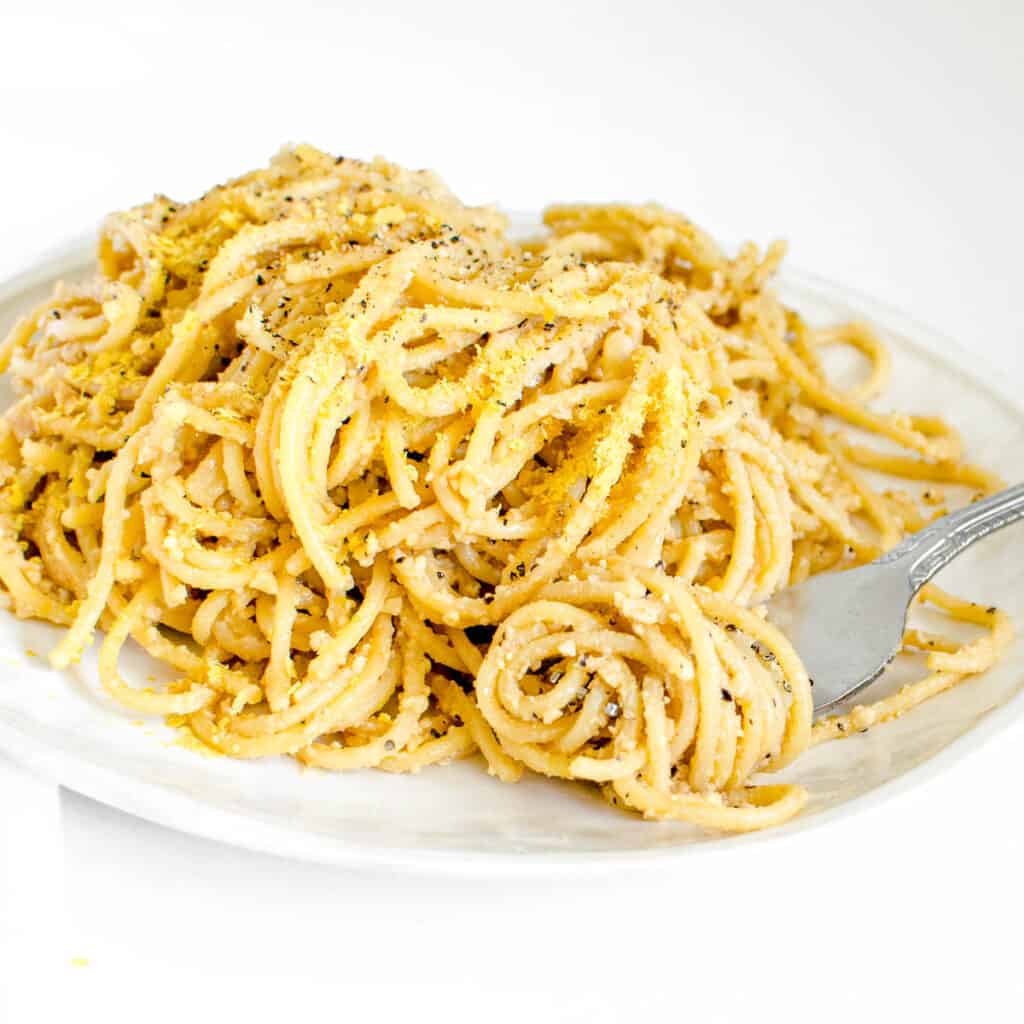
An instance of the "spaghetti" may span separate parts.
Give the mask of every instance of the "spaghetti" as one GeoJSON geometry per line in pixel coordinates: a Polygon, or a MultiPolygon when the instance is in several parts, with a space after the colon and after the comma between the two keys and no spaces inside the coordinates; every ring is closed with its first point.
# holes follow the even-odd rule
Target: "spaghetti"
{"type": "Polygon", "coordinates": [[[167,716],[217,752],[244,758],[287,754],[318,768],[411,771],[480,751],[491,774],[510,782],[525,770],[592,783],[616,806],[737,832],[776,824],[799,812],[807,796],[800,786],[759,781],[820,740],[868,728],[989,667],[1010,638],[1007,617],[927,588],[924,599],[984,632],[965,646],[911,630],[906,646],[928,651],[929,675],[881,702],[812,724],[812,685],[792,647],[756,604],[810,574],[867,562],[943,509],[869,482],[873,471],[990,491],[1000,482],[961,460],[957,433],[936,418],[875,413],[866,403],[885,387],[889,357],[864,324],[813,330],[767,288],[784,248],[745,246],[731,259],[688,220],[653,206],[557,206],[547,210],[545,237],[519,245],[495,210],[462,206],[432,174],[337,157],[302,146],[186,205],[162,197],[105,222],[93,279],[65,285],[13,329],[0,350],[19,396],[0,422],[0,579],[11,610],[68,627],[50,660],[60,668],[78,660],[99,626],[101,685],[125,708],[167,716]],[[178,674],[161,690],[133,688],[118,673],[118,652],[130,637],[178,674]],[[828,345],[849,345],[866,356],[872,372],[856,390],[842,391],[826,379],[820,353],[828,345]]]}

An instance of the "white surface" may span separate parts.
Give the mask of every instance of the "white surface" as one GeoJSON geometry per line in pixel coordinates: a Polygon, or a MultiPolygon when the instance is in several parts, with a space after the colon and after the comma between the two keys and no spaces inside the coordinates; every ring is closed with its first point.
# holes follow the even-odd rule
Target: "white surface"
{"type": "MultiPolygon", "coordinates": [[[[529,208],[551,197],[662,198],[726,237],[788,235],[795,263],[885,299],[985,353],[1013,385],[1023,370],[1019,280],[1024,150],[1018,119],[1024,91],[1022,10],[1014,3],[624,3],[607,13],[585,3],[320,5],[295,0],[287,5],[127,5],[55,3],[0,16],[4,160],[0,165],[0,277],[110,209],[159,189],[183,197],[261,159],[286,137],[438,167],[466,198],[529,208]]],[[[227,1014],[253,1020],[340,1013],[373,1019],[515,1020],[642,1020],[644,1010],[711,1021],[757,1020],[1018,1019],[1023,988],[1017,938],[1001,929],[1024,912],[1022,828],[1015,784],[1024,731],[1018,725],[937,779],[879,808],[790,839],[610,881],[442,882],[303,866],[180,836],[65,794],[61,801],[66,917],[27,895],[60,891],[52,832],[34,839],[28,810],[41,806],[35,785],[5,791],[1,864],[21,864],[1,892],[0,929],[25,929],[23,905],[41,907],[32,928],[49,942],[48,956],[0,961],[12,1021],[38,1021],[55,1001],[79,1020],[204,1020],[227,1014]]]]}
{"type": "MultiPolygon", "coordinates": [[[[0,690],[0,749],[66,787],[152,821],[255,850],[348,867],[394,867],[456,875],[563,877],[571,872],[614,873],[660,865],[680,866],[680,858],[782,838],[869,807],[940,772],[1024,714],[1024,636],[1018,636],[998,666],[983,676],[934,699],[896,723],[806,752],[784,776],[807,787],[810,800],[801,815],[783,828],[742,837],[719,836],[682,823],[652,823],[618,814],[583,788],[529,775],[516,786],[500,785],[473,759],[409,777],[369,771],[338,774],[302,770],[293,759],[249,761],[195,755],[159,717],[131,714],[107,696],[98,682],[96,645],[71,672],[55,673],[40,656],[57,644],[61,630],[0,614],[0,660],[10,675],[0,690]]],[[[789,272],[778,279],[781,296],[815,326],[869,318],[892,354],[892,378],[883,406],[913,413],[953,409],[968,460],[980,461],[1007,480],[1024,480],[1024,403],[1011,392],[1005,401],[985,384],[1002,385],[998,374],[950,340],[869,300],[789,272]]],[[[1024,620],[1024,559],[1014,558],[1024,539],[1024,522],[970,549],[938,577],[940,586],[1024,620]]],[[[57,279],[77,278],[93,269],[80,244],[75,244],[0,290],[0,330],[38,302],[57,279]]],[[[926,672],[924,656],[905,654],[859,700],[877,700],[926,672]]],[[[166,668],[130,643],[119,661],[124,678],[139,688],[166,675],[166,668]]],[[[863,375],[863,360],[849,350],[824,354],[832,381],[852,388],[863,375]]],[[[949,631],[949,619],[915,608],[910,625],[949,631]]],[[[530,236],[540,229],[539,215],[517,217],[512,230],[530,236]]]]}

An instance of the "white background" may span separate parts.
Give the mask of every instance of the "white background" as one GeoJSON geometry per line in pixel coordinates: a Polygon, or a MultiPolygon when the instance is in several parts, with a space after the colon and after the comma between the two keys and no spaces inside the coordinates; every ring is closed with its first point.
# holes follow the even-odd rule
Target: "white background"
{"type": "MultiPolygon", "coordinates": [[[[319,4],[293,0],[276,4],[38,3],[0,14],[0,276],[10,275],[50,246],[158,190],[183,199],[266,159],[282,142],[304,140],[347,155],[374,155],[440,170],[464,199],[529,209],[554,199],[662,199],[726,238],[788,236],[794,264],[887,300],[984,354],[1011,390],[1021,381],[1024,140],[1024,4],[1007,3],[585,2],[319,4]]],[[[476,881],[344,872],[255,855],[154,827],[29,778],[0,756],[0,1014],[16,1024],[51,1019],[58,1009],[83,1021],[335,1018],[444,1021],[785,1020],[1019,1020],[1024,987],[1017,922],[1024,911],[1024,837],[1018,784],[1021,725],[945,774],[882,806],[794,838],[626,877],[476,881]]]]}

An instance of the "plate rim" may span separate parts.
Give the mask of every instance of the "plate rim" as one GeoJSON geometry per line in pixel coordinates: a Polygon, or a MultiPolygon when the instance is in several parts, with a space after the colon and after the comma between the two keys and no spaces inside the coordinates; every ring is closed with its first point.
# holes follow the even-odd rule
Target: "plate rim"
{"type": "MultiPolygon", "coordinates": [[[[0,715],[0,751],[55,784],[120,811],[173,830],[265,854],[344,868],[386,868],[407,873],[473,877],[600,874],[628,867],[675,866],[696,857],[739,850],[766,843],[784,843],[845,817],[879,807],[936,777],[957,761],[974,753],[1024,713],[1024,692],[1018,692],[1004,703],[981,714],[969,729],[900,775],[829,808],[771,829],[736,835],[724,835],[695,843],[629,850],[547,851],[411,849],[345,842],[345,838],[279,825],[253,814],[233,811],[157,783],[135,779],[33,737],[0,715]]],[[[863,313],[872,321],[902,336],[908,346],[930,359],[953,366],[1013,416],[1024,420],[1024,401],[1016,397],[985,353],[974,353],[942,331],[873,296],[786,264],[776,278],[782,284],[805,289],[863,313]],[[917,340],[923,335],[936,344],[926,345],[917,340]]],[[[0,282],[0,303],[11,301],[29,289],[81,268],[95,244],[95,233],[82,233],[42,252],[27,269],[0,282]]],[[[536,216],[512,212],[514,218],[536,216]]]]}

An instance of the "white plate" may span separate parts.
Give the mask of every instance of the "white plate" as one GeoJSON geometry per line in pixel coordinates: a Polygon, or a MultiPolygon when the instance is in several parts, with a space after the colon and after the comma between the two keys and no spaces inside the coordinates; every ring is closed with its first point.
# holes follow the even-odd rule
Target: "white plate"
{"type": "MultiPolygon", "coordinates": [[[[88,657],[71,673],[49,670],[44,656],[59,636],[56,628],[0,613],[0,747],[68,787],[116,807],[175,828],[251,848],[322,862],[473,872],[622,867],[631,862],[670,858],[788,835],[861,807],[937,771],[1021,712],[1024,701],[1014,699],[1024,684],[1024,645],[1020,641],[998,668],[937,698],[898,721],[807,753],[788,774],[808,786],[812,799],[801,817],[781,829],[739,837],[710,836],[682,824],[645,822],[614,811],[581,787],[532,777],[510,786],[489,778],[475,760],[427,770],[414,777],[367,771],[342,776],[301,769],[292,759],[249,762],[200,755],[177,744],[177,735],[158,720],[138,721],[111,702],[97,685],[94,658],[88,657]]],[[[893,385],[883,404],[896,408],[945,414],[965,433],[968,454],[1015,482],[1024,478],[1024,411],[999,393],[998,376],[947,340],[877,304],[809,277],[786,273],[779,290],[814,323],[866,316],[882,330],[894,353],[893,385]]],[[[939,581],[960,594],[1007,609],[1021,623],[1024,600],[1024,535],[1017,526],[980,543],[945,571],[939,581]]],[[[0,332],[16,314],[44,297],[54,279],[79,276],[92,257],[89,243],[68,246],[0,290],[0,332]]],[[[125,655],[125,675],[139,682],[157,668],[138,650],[125,655]]],[[[877,684],[881,692],[895,683],[891,672],[877,684]]]]}

